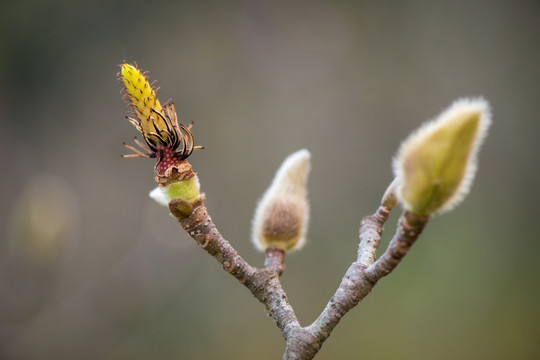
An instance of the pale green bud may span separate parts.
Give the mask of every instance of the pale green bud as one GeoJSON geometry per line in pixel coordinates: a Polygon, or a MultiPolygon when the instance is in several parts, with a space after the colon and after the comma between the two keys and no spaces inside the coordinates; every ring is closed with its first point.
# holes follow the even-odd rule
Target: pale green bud
{"type": "Polygon", "coordinates": [[[173,199],[179,198],[185,200],[192,200],[196,198],[200,195],[200,186],[198,178],[196,174],[195,175],[185,180],[173,182],[165,186],[159,186],[150,192],[149,196],[161,205],[168,206],[169,202],[173,199]]]}
{"type": "Polygon", "coordinates": [[[290,155],[282,164],[275,176],[272,183],[258,204],[252,224],[252,241],[256,248],[263,251],[270,246],[274,246],[284,250],[300,249],[305,243],[306,231],[309,219],[309,209],[306,186],[310,165],[310,153],[306,150],[300,150],[290,155]]]}
{"type": "Polygon", "coordinates": [[[476,169],[477,153],[491,123],[491,116],[488,103],[483,98],[458,100],[435,119],[423,125],[403,142],[393,162],[394,173],[397,179],[396,194],[406,210],[416,214],[424,216],[451,210],[463,200],[472,185],[476,169]]]}

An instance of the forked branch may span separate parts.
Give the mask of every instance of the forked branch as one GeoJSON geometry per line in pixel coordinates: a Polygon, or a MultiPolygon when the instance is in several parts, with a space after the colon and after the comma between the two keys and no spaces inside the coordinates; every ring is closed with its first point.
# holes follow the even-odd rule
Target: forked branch
{"type": "Polygon", "coordinates": [[[312,359],[344,315],[370,293],[377,282],[396,268],[419,236],[432,215],[449,211],[462,201],[470,188],[476,168],[476,155],[491,123],[489,106],[484,99],[462,99],[457,101],[434,120],[423,125],[403,142],[393,162],[395,179],[388,188],[376,213],[363,218],[360,224],[357,257],[345,273],[338,288],[321,314],[310,326],[301,327],[279,279],[284,270],[286,252],[300,249],[305,243],[309,211],[306,187],[310,155],[307,150],[301,150],[289,156],[276,174],[272,183],[257,206],[253,223],[252,242],[267,255],[264,268],[254,267],[247,263],[220,233],[211,219],[204,204],[204,196],[200,194],[198,178],[187,159],[193,151],[202,147],[196,146],[189,126],[179,123],[173,102],[161,105],[156,95],[157,90],[137,67],[129,64],[122,64],[119,78],[124,87],[125,98],[132,108],[133,117],[127,118],[142,133],[145,143],[134,140],[142,150],[125,144],[133,153],[125,157],[154,157],[158,159],[154,169],[158,186],[149,195],[161,204],[168,205],[171,213],[198,244],[218,261],[224,269],[246,287],[267,309],[281,331],[287,343],[283,359],[312,359]],[[385,221],[399,200],[405,210],[401,216],[395,234],[380,258],[376,257],[385,221]]]}
{"type": "Polygon", "coordinates": [[[275,321],[286,341],[286,348],[283,359],[312,359],[344,315],[361,301],[372,289],[379,279],[388,274],[396,267],[420,234],[428,219],[404,212],[392,241],[381,257],[377,261],[376,253],[380,244],[383,226],[389,215],[391,208],[381,206],[374,215],[367,216],[361,220],[359,234],[360,240],[356,261],[352,263],[342,279],[341,283],[326,307],[320,315],[311,325],[304,327],[300,325],[280,281],[280,276],[284,269],[285,252],[278,248],[268,248],[266,252],[265,268],[257,268],[249,265],[220,233],[211,219],[204,204],[203,197],[190,201],[179,199],[172,200],[169,205],[171,213],[180,223],[184,229],[200,246],[217,260],[227,272],[237,279],[267,308],[269,314],[275,321]]]}

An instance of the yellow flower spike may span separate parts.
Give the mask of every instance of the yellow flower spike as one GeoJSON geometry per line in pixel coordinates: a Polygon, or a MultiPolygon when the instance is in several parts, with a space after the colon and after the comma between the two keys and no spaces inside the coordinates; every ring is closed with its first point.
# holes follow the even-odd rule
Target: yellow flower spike
{"type": "Polygon", "coordinates": [[[156,95],[155,89],[151,86],[146,77],[141,71],[132,65],[128,64],[123,64],[121,68],[121,75],[127,97],[134,110],[136,116],[143,131],[148,134],[154,132],[167,129],[165,122],[158,114],[162,112],[162,107],[156,95]]]}
{"type": "Polygon", "coordinates": [[[155,168],[156,180],[160,186],[164,186],[176,181],[188,179],[194,176],[190,164],[184,160],[195,150],[203,147],[194,146],[194,139],[190,129],[192,125],[186,126],[178,122],[176,111],[174,103],[168,103],[162,106],[156,95],[156,91],[150,83],[144,73],[133,65],[124,63],[119,74],[119,79],[124,86],[125,99],[132,108],[132,116],[127,118],[142,134],[146,144],[134,139],[139,148],[125,144],[124,145],[135,153],[123,157],[144,157],[157,158],[157,163],[155,168]]]}
{"type": "Polygon", "coordinates": [[[469,190],[475,175],[477,153],[491,123],[489,106],[487,102],[481,99],[463,99],[456,102],[434,120],[425,124],[403,142],[394,160],[394,172],[396,176],[397,185],[396,194],[406,209],[415,214],[426,216],[451,210],[463,200],[469,190]]]}

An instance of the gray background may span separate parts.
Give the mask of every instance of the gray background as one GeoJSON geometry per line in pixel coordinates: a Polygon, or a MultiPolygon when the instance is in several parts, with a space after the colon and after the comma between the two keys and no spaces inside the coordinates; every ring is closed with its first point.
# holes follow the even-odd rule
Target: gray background
{"type": "MultiPolygon", "coordinates": [[[[166,212],[146,196],[154,185],[151,159],[122,159],[122,140],[130,141],[137,132],[124,118],[126,111],[116,79],[117,64],[135,61],[158,82],[161,102],[173,97],[183,123],[193,121],[196,143],[207,147],[190,158],[208,198],[207,205],[221,231],[251,264],[261,266],[263,259],[248,242],[253,209],[282,160],[291,152],[307,147],[313,155],[309,188],[312,211],[308,245],[303,251],[289,255],[283,283],[302,323],[309,324],[326,304],[355,255],[359,219],[375,210],[386,185],[392,180],[391,159],[403,138],[459,97],[484,95],[492,105],[494,124],[480,155],[479,170],[470,195],[454,212],[434,218],[405,261],[341,322],[320,352],[319,359],[533,359],[538,357],[540,244],[536,228],[539,175],[540,7],[539,1],[282,1],[22,1],[4,1],[0,17],[0,156],[1,175],[0,230],[0,359],[279,359],[284,346],[279,331],[258,302],[190,239],[166,212]]],[[[398,210],[386,226],[385,245],[395,228],[398,210]]]]}

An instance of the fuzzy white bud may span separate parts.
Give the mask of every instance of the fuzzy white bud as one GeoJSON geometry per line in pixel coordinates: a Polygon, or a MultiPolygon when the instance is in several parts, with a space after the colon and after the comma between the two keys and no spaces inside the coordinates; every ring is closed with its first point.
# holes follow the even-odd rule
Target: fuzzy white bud
{"type": "Polygon", "coordinates": [[[310,165],[310,152],[304,149],[292,154],[284,161],[275,176],[272,183],[259,202],[256,209],[252,225],[252,241],[256,248],[263,251],[270,246],[275,246],[285,250],[292,250],[299,249],[305,244],[307,227],[309,219],[309,207],[306,188],[310,165]]]}

